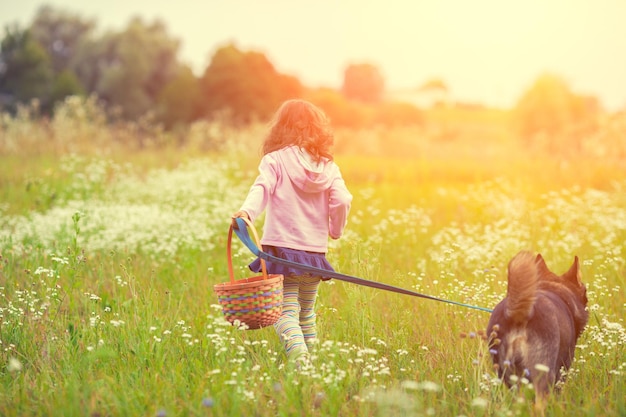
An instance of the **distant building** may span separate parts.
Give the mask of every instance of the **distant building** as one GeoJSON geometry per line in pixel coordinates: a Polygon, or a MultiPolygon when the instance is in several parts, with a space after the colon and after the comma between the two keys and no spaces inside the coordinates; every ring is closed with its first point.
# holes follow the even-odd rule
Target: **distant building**
{"type": "Polygon", "coordinates": [[[421,86],[417,88],[395,90],[387,93],[386,96],[387,100],[392,101],[403,102],[411,104],[419,108],[426,109],[436,106],[449,106],[453,104],[447,87],[443,81],[434,79],[425,83],[421,86]]]}

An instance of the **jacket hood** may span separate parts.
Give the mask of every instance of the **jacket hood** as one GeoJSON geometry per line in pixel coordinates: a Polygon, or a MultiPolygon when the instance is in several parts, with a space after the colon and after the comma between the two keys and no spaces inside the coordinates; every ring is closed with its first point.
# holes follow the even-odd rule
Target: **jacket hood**
{"type": "Polygon", "coordinates": [[[277,151],[278,158],[282,161],[285,171],[293,184],[298,188],[307,193],[314,193],[323,191],[329,188],[336,175],[337,167],[333,162],[323,157],[319,163],[315,162],[307,152],[295,146],[290,146],[277,151]]]}

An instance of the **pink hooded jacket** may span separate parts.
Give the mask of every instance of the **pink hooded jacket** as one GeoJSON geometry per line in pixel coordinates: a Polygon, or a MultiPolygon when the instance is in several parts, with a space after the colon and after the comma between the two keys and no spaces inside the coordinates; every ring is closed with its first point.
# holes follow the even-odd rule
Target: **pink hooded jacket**
{"type": "Polygon", "coordinates": [[[259,166],[259,174],[252,186],[240,210],[247,212],[253,222],[267,208],[261,244],[322,253],[327,253],[328,237],[338,239],[342,234],[347,223],[352,197],[345,184],[338,167],[334,162],[324,158],[320,163],[315,163],[308,153],[295,146],[290,146],[264,155],[259,166]]]}

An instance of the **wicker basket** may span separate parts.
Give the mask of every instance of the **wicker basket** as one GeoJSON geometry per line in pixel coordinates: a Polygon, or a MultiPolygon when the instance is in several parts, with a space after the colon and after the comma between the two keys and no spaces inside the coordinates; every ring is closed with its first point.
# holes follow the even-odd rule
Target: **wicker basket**
{"type": "MultiPolygon", "coordinates": [[[[261,259],[262,275],[238,280],[234,279],[231,248],[233,229],[232,224],[228,233],[227,251],[229,282],[214,285],[214,290],[218,296],[218,301],[222,307],[222,311],[226,320],[233,324],[243,325],[245,329],[257,329],[274,324],[282,313],[283,289],[283,274],[272,274],[268,275],[265,260],[261,259]]],[[[251,222],[243,218],[251,231],[259,248],[261,247],[257,233],[251,222]]]]}

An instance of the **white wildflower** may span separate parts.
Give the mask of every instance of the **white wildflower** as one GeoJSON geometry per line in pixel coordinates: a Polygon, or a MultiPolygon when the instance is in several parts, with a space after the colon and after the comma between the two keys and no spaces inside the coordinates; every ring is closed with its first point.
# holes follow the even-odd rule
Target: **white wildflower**
{"type": "Polygon", "coordinates": [[[23,367],[22,363],[18,359],[14,357],[10,357],[8,363],[7,368],[8,372],[12,373],[13,372],[17,372],[22,371],[23,367]]]}
{"type": "Polygon", "coordinates": [[[486,408],[488,405],[488,400],[484,398],[481,397],[477,397],[473,399],[471,404],[473,407],[486,408]]]}

